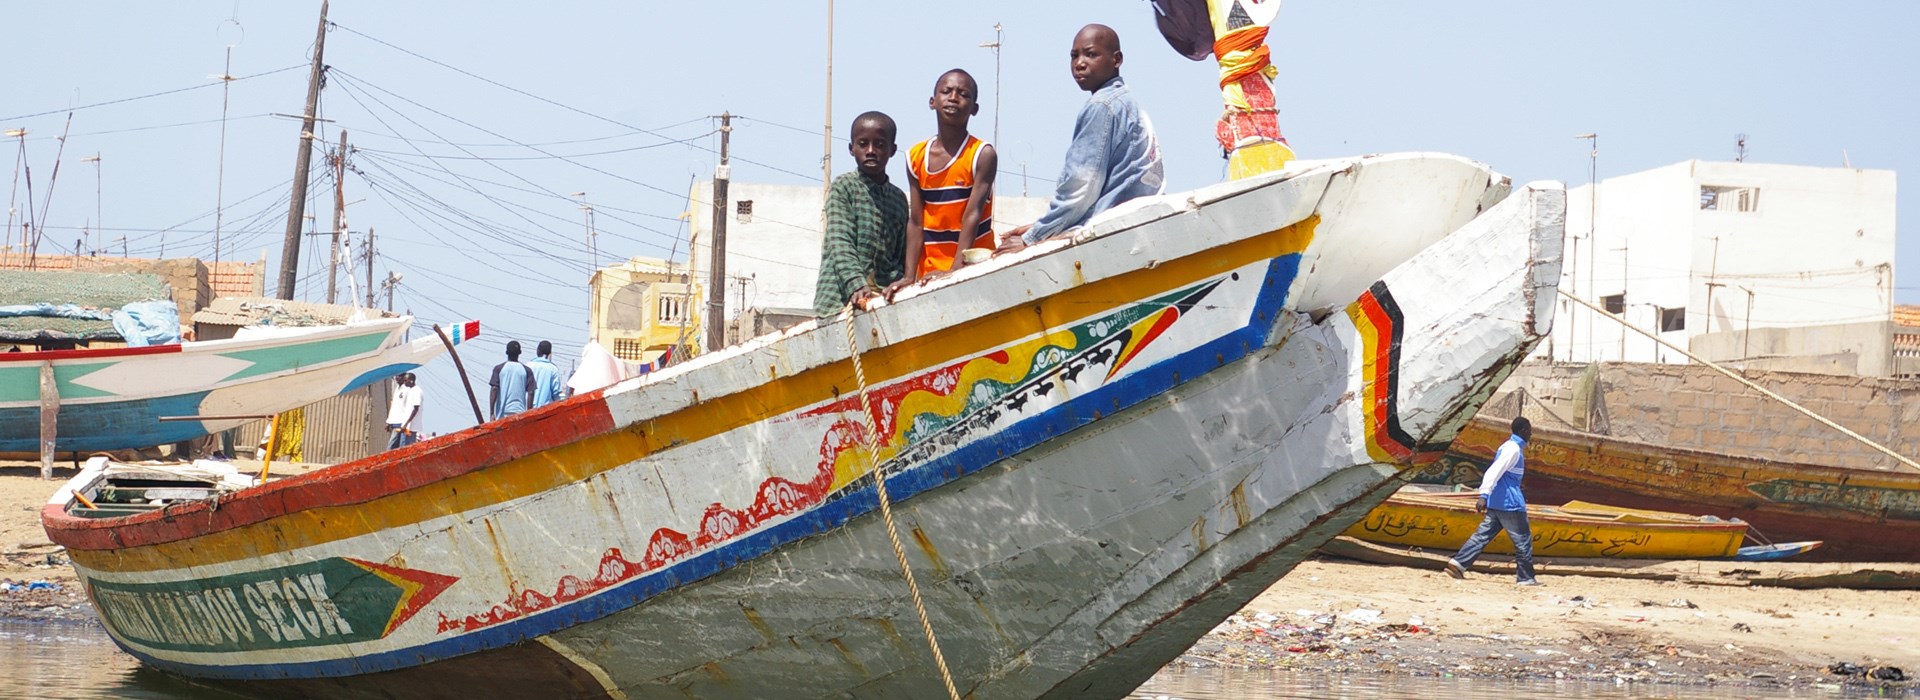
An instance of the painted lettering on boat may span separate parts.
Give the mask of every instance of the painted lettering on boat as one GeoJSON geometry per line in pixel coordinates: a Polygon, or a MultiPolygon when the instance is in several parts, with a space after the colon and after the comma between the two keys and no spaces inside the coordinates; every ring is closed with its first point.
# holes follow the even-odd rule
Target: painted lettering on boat
{"type": "Polygon", "coordinates": [[[1914,490],[1783,479],[1773,480],[1747,485],[1750,491],[1776,503],[1813,505],[1847,510],[1890,519],[1920,520],[1920,493],[1914,490]]]}
{"type": "Polygon", "coordinates": [[[366,641],[385,637],[453,583],[455,577],[337,557],[304,564],[212,578],[158,583],[126,583],[92,580],[89,592],[105,624],[122,638],[152,648],[186,651],[216,652],[317,646],[366,641]]]}

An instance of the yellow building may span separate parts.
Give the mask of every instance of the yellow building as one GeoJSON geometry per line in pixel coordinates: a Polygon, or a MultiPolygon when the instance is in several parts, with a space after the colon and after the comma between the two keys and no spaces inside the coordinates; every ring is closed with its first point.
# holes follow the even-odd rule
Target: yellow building
{"type": "MultiPolygon", "coordinates": [[[[701,316],[694,307],[701,296],[701,288],[692,278],[688,265],[651,258],[635,257],[617,265],[598,269],[590,282],[594,298],[590,313],[592,340],[621,360],[650,363],[674,346],[697,347],[702,333],[701,316]]],[[[687,350],[675,352],[678,357],[687,350]]]]}

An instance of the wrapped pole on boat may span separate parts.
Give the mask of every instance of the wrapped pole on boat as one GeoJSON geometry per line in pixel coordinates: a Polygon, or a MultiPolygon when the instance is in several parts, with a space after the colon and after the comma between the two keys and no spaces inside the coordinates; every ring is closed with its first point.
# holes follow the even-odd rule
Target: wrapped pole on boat
{"type": "Polygon", "coordinates": [[[52,468],[57,435],[58,392],[51,361],[42,361],[40,371],[40,416],[39,427],[40,449],[40,475],[42,479],[52,479],[52,468]]]}
{"type": "Polygon", "coordinates": [[[262,460],[261,468],[256,478],[255,485],[261,485],[265,483],[270,470],[271,463],[279,448],[280,431],[277,429],[279,424],[277,415],[268,420],[265,430],[266,434],[265,454],[262,460]]]}
{"type": "Polygon", "coordinates": [[[453,359],[476,419],[476,423],[484,423],[485,421],[469,378],[453,342],[444,329],[436,323],[433,328],[453,359]]]}

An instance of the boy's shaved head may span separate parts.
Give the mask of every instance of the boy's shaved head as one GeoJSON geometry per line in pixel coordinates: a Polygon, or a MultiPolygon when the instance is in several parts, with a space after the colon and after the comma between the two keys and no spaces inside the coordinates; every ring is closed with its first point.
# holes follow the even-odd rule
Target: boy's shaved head
{"type": "Polygon", "coordinates": [[[890,142],[897,141],[897,127],[893,119],[886,114],[878,111],[868,111],[859,115],[853,120],[851,133],[859,130],[864,126],[880,129],[890,142]]]}
{"type": "Polygon", "coordinates": [[[1117,52],[1121,50],[1120,41],[1116,31],[1107,25],[1095,23],[1084,26],[1077,35],[1081,37],[1092,39],[1110,51],[1117,52]]]}
{"type": "Polygon", "coordinates": [[[959,76],[963,78],[972,94],[977,95],[979,90],[977,82],[973,76],[966,70],[959,68],[953,68],[942,74],[936,80],[936,93],[938,90],[938,86],[950,76],[959,76]]]}

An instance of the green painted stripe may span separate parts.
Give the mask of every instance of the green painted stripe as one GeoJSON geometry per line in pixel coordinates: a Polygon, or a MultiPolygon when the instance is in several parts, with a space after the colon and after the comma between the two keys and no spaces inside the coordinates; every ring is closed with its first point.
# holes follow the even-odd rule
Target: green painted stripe
{"type": "Polygon", "coordinates": [[[93,580],[91,594],[104,621],[122,636],[154,648],[184,651],[213,652],[294,648],[379,640],[389,619],[404,600],[402,588],[348,560],[337,557],[296,565],[221,577],[156,584],[128,584],[93,580]]]}
{"type": "MultiPolygon", "coordinates": [[[[62,400],[117,396],[113,393],[75,384],[74,380],[117,363],[116,360],[83,364],[54,364],[54,376],[59,396],[62,400]]],[[[27,366],[0,368],[0,402],[29,401],[39,401],[40,364],[36,363],[27,366]]]]}
{"type": "Polygon", "coordinates": [[[225,378],[222,382],[291,370],[336,361],[379,349],[390,331],[379,331],[360,335],[277,347],[222,353],[222,356],[254,363],[250,366],[225,378]]]}

